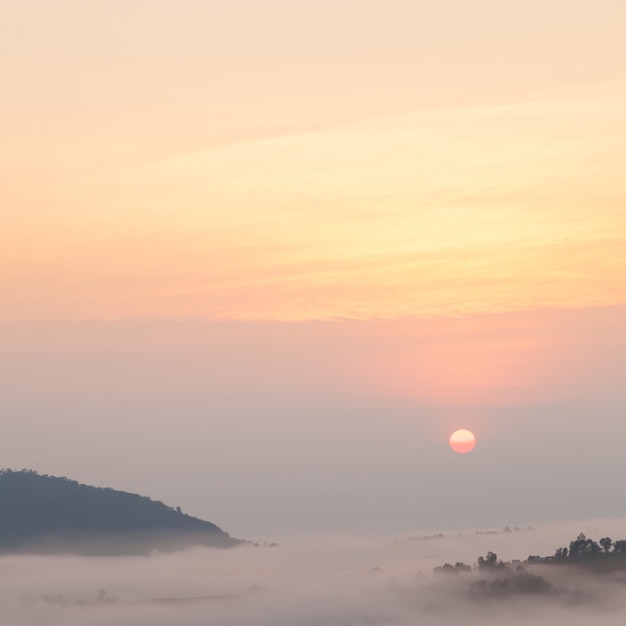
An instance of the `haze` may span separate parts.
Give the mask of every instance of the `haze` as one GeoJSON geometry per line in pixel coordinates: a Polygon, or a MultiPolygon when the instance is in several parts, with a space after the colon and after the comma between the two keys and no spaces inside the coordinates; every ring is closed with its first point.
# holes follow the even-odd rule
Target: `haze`
{"type": "MultiPolygon", "coordinates": [[[[451,530],[623,517],[626,337],[626,211],[625,206],[626,6],[622,1],[448,0],[442,2],[337,0],[195,2],[27,0],[1,4],[0,23],[2,85],[0,147],[0,370],[0,464],[144,494],[217,524],[235,537],[277,542],[311,533],[368,533],[394,536],[418,528],[451,530]],[[457,456],[447,446],[448,437],[458,427],[471,429],[479,440],[472,454],[457,456]]],[[[384,609],[373,623],[387,623],[384,609]]]]}

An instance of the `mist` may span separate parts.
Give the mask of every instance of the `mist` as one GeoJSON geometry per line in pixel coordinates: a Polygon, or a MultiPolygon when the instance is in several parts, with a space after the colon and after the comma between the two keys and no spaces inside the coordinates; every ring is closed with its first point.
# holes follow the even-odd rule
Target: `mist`
{"type": "Polygon", "coordinates": [[[507,623],[568,624],[621,624],[626,603],[626,578],[621,574],[591,575],[545,565],[532,571],[550,580],[552,592],[542,595],[520,594],[485,598],[472,593],[472,583],[480,578],[476,571],[450,578],[433,576],[433,568],[445,562],[475,564],[478,556],[494,550],[502,560],[525,559],[531,554],[551,555],[581,532],[594,537],[609,535],[618,538],[626,520],[616,519],[546,527],[455,532],[418,531],[404,537],[319,535],[291,537],[279,546],[245,546],[230,550],[192,549],[170,554],[154,553],[146,557],[67,557],[13,556],[0,558],[0,613],[12,626],[105,624],[167,626],[270,624],[275,626],[354,625],[383,625],[445,624],[503,620],[507,623]]]}

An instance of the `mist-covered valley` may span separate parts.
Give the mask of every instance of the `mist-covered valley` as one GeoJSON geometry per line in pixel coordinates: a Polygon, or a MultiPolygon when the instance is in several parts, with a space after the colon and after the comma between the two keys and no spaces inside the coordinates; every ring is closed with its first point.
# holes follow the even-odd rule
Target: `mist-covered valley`
{"type": "Polygon", "coordinates": [[[506,623],[559,624],[621,624],[626,610],[626,571],[598,574],[579,568],[522,563],[535,576],[549,580],[550,589],[540,593],[476,593],[476,582],[494,580],[495,576],[476,569],[477,558],[493,550],[502,561],[525,560],[532,554],[550,554],[583,531],[596,538],[607,535],[620,539],[625,520],[610,520],[509,531],[468,531],[459,533],[415,532],[402,537],[368,536],[322,536],[288,537],[276,547],[244,545],[229,550],[195,548],[167,554],[154,552],[148,556],[102,557],[11,555],[0,558],[0,612],[2,622],[16,626],[65,625],[178,626],[266,624],[276,626],[359,625],[394,625],[480,623],[506,619],[506,623]],[[446,562],[472,564],[473,571],[454,576],[435,576],[432,570],[446,562]]]}

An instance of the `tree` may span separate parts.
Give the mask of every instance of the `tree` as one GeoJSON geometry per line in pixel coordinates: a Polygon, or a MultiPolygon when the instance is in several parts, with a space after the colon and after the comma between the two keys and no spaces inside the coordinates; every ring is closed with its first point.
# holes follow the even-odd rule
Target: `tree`
{"type": "Polygon", "coordinates": [[[434,575],[439,576],[455,576],[459,574],[459,571],[455,567],[448,563],[441,566],[435,567],[433,571],[434,575]]]}
{"type": "Polygon", "coordinates": [[[468,565],[461,562],[456,562],[454,566],[448,563],[434,568],[433,573],[437,576],[456,576],[462,573],[467,573],[471,572],[472,568],[468,565]]]}
{"type": "Polygon", "coordinates": [[[561,547],[556,550],[555,555],[555,559],[560,560],[562,560],[567,559],[568,555],[568,548],[566,547],[561,547]]]}
{"type": "Polygon", "coordinates": [[[599,544],[601,545],[605,552],[605,553],[609,553],[613,543],[611,538],[607,537],[606,537],[599,539],[599,544]]]}
{"type": "Polygon", "coordinates": [[[587,558],[596,556],[601,550],[600,545],[591,539],[586,538],[585,534],[581,532],[575,541],[570,542],[570,547],[569,554],[571,559],[580,558],[587,558]]]}
{"type": "Polygon", "coordinates": [[[461,562],[456,562],[454,567],[457,572],[462,573],[467,573],[471,572],[472,568],[468,565],[461,562]]]}
{"type": "Polygon", "coordinates": [[[497,560],[497,554],[491,551],[489,551],[485,557],[478,557],[478,568],[484,570],[492,570],[501,569],[505,566],[503,562],[497,560]]]}
{"type": "Polygon", "coordinates": [[[618,540],[614,542],[613,547],[613,554],[620,555],[626,555],[626,540],[618,540]]]}

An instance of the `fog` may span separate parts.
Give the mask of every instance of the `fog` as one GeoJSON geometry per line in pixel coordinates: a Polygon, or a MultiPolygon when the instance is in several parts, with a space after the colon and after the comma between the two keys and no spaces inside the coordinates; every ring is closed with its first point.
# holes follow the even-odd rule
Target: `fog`
{"type": "Polygon", "coordinates": [[[605,520],[566,525],[511,530],[469,530],[456,533],[418,532],[403,537],[369,536],[313,536],[290,538],[279,546],[245,546],[229,550],[195,549],[169,554],[155,553],[146,557],[72,557],[7,556],[0,559],[0,612],[4,622],[15,626],[66,625],[167,625],[196,626],[209,624],[294,626],[333,625],[378,625],[451,624],[501,620],[511,623],[560,624],[621,624],[626,606],[626,577],[622,574],[589,575],[540,564],[532,571],[551,581],[553,591],[544,595],[514,594],[503,597],[479,597],[471,593],[471,584],[479,578],[477,571],[449,578],[433,576],[432,568],[445,562],[475,564],[478,557],[492,550],[503,560],[526,559],[529,554],[549,555],[582,532],[597,539],[606,535],[619,539],[626,520],[605,520]]]}

